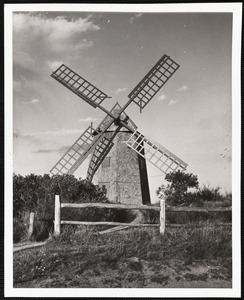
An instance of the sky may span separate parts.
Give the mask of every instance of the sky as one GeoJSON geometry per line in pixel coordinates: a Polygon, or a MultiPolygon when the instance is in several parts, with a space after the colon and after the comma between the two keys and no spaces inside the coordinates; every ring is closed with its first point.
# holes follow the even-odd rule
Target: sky
{"type": "MultiPolygon", "coordinates": [[[[152,13],[60,12],[14,12],[13,17],[13,167],[15,173],[24,175],[32,173],[41,174],[48,173],[62,155],[92,122],[96,127],[106,115],[99,108],[95,109],[50,77],[51,73],[63,63],[75,71],[111,97],[103,102],[103,106],[109,110],[117,101],[122,105],[128,101],[128,94],[151,68],[165,53],[180,65],[179,69],[140,114],[138,105],[132,103],[125,111],[137,125],[140,132],[164,146],[188,164],[187,171],[198,176],[200,186],[221,187],[221,192],[231,192],[231,163],[232,159],[231,138],[232,133],[231,122],[231,68],[232,46],[232,13],[152,13]]],[[[162,184],[165,175],[153,166],[148,165],[149,181],[151,196],[155,200],[155,190],[162,184]]],[[[85,178],[88,162],[84,162],[74,175],[85,178]]]]}

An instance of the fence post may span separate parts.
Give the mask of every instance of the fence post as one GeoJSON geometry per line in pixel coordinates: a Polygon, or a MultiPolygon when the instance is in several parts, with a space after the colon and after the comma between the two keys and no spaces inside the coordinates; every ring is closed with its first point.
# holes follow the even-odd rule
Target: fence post
{"type": "Polygon", "coordinates": [[[165,199],[161,199],[160,202],[160,234],[163,235],[164,235],[165,229],[165,199]]]}
{"type": "Polygon", "coordinates": [[[60,197],[59,195],[55,195],[55,212],[54,229],[54,235],[56,235],[56,236],[60,235],[61,229],[61,208],[60,197]]]}
{"type": "Polygon", "coordinates": [[[34,230],[34,219],[35,215],[34,212],[31,212],[30,215],[29,223],[28,234],[29,239],[32,235],[34,230]]]}

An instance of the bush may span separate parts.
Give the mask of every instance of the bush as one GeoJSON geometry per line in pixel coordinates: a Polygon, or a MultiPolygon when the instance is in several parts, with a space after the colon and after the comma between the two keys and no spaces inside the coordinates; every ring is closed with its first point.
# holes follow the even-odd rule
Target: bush
{"type": "Polygon", "coordinates": [[[53,220],[51,219],[49,220],[36,220],[34,224],[34,228],[33,233],[31,237],[31,240],[36,241],[43,241],[50,237],[53,231],[54,227],[53,220]]]}
{"type": "MultiPolygon", "coordinates": [[[[23,212],[27,212],[28,216],[31,211],[35,213],[35,217],[36,223],[33,236],[33,239],[38,239],[40,240],[48,237],[53,227],[54,211],[54,195],[59,193],[62,202],[76,203],[93,202],[97,202],[108,203],[105,193],[105,191],[85,180],[79,180],[71,175],[62,175],[49,176],[48,174],[40,175],[31,174],[26,176],[24,176],[13,174],[13,203],[14,217],[18,219],[18,223],[14,223],[15,240],[23,239],[23,235],[20,235],[23,226],[21,224],[26,222],[23,219],[23,212]]],[[[114,219],[115,213],[110,210],[100,209],[94,209],[90,210],[86,209],[80,210],[73,209],[67,210],[62,210],[64,218],[74,220],[96,220],[94,221],[114,219]]]]}
{"type": "Polygon", "coordinates": [[[166,215],[166,223],[173,224],[189,224],[193,223],[200,224],[198,223],[209,221],[207,222],[212,222],[213,224],[224,223],[224,222],[231,223],[232,219],[232,214],[231,210],[226,212],[209,212],[211,213],[203,212],[167,212],[166,215]]]}
{"type": "Polygon", "coordinates": [[[203,185],[203,188],[199,190],[199,196],[203,202],[212,202],[213,204],[214,205],[219,203],[220,205],[218,206],[231,206],[232,198],[232,194],[230,193],[225,193],[225,195],[221,194],[220,192],[221,188],[220,187],[212,188],[209,186],[203,185]]]}
{"type": "Polygon", "coordinates": [[[85,180],[78,180],[72,175],[59,175],[49,176],[48,174],[40,175],[31,174],[26,176],[23,176],[14,174],[13,179],[13,186],[14,194],[13,196],[14,216],[19,216],[23,210],[28,211],[35,211],[38,207],[40,211],[48,211],[49,209],[53,210],[54,195],[58,193],[65,202],[102,202],[107,201],[105,191],[85,180]]]}
{"type": "Polygon", "coordinates": [[[24,219],[14,218],[13,223],[13,243],[17,243],[21,241],[23,238],[27,236],[28,230],[28,229],[26,225],[23,220],[24,219]]]}
{"type": "Polygon", "coordinates": [[[164,179],[170,183],[166,187],[162,185],[156,192],[159,197],[159,198],[166,197],[167,202],[171,205],[177,206],[178,205],[182,205],[184,204],[188,189],[191,188],[195,188],[197,189],[199,184],[197,176],[192,174],[193,173],[186,173],[183,171],[178,170],[178,171],[167,173],[164,179]]]}

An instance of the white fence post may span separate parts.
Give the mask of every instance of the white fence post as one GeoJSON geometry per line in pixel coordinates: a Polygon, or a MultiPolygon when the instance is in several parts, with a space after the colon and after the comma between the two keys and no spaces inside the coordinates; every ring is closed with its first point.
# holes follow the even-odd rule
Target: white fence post
{"type": "Polygon", "coordinates": [[[34,230],[34,219],[35,215],[34,212],[31,212],[30,215],[29,223],[28,234],[29,239],[32,235],[34,230]]]}
{"type": "Polygon", "coordinates": [[[54,235],[56,235],[56,236],[60,235],[61,229],[61,208],[60,197],[59,195],[55,195],[55,212],[54,229],[54,235]]]}
{"type": "Polygon", "coordinates": [[[160,234],[163,235],[164,235],[165,229],[165,199],[161,199],[160,202],[160,234]]]}

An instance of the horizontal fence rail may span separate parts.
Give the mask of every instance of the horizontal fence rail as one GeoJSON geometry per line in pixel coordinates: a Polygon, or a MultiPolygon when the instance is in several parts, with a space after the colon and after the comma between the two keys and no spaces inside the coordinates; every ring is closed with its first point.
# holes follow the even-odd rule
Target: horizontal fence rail
{"type": "MultiPolygon", "coordinates": [[[[60,195],[55,195],[55,210],[54,231],[55,235],[60,235],[61,231],[61,224],[79,225],[92,226],[114,226],[137,227],[159,227],[161,235],[163,235],[165,231],[165,226],[173,228],[193,228],[199,228],[204,226],[201,224],[172,224],[166,223],[165,215],[165,211],[170,212],[199,212],[203,213],[216,212],[227,212],[232,211],[232,207],[203,207],[181,207],[165,206],[165,201],[163,198],[160,202],[160,206],[140,205],[109,204],[105,203],[60,203],[60,195]],[[78,221],[66,220],[61,220],[61,208],[105,208],[109,209],[142,210],[151,210],[160,211],[159,224],[154,224],[150,223],[146,224],[142,223],[134,223],[108,222],[104,221],[100,222],[78,221]]],[[[208,224],[212,227],[219,226],[232,226],[232,223],[217,223],[215,224],[208,224]]]]}
{"type": "Polygon", "coordinates": [[[148,224],[134,223],[130,223],[112,222],[104,222],[106,221],[98,222],[80,221],[69,221],[63,220],[62,219],[61,224],[69,224],[80,225],[95,226],[99,225],[99,226],[103,225],[110,226],[122,226],[139,227],[159,227],[159,224],[148,224]]]}
{"type": "MultiPolygon", "coordinates": [[[[99,226],[103,225],[110,226],[119,226],[138,227],[160,227],[160,224],[155,224],[151,223],[147,224],[141,223],[131,223],[111,222],[99,222],[79,221],[75,221],[65,220],[61,220],[61,224],[77,225],[94,226],[99,226]]],[[[178,224],[166,223],[167,227],[192,227],[198,227],[200,228],[204,226],[201,224],[178,224]]],[[[213,226],[211,227],[220,226],[230,226],[233,224],[231,223],[217,223],[215,224],[210,224],[207,226],[213,226]]]]}
{"type": "MultiPolygon", "coordinates": [[[[122,209],[126,209],[131,210],[129,209],[142,210],[152,210],[159,211],[162,209],[158,206],[140,205],[134,205],[114,204],[93,203],[61,203],[61,207],[64,208],[105,208],[122,209]]],[[[178,207],[166,206],[166,211],[177,212],[221,212],[230,211],[233,209],[230,207],[222,207],[224,208],[218,207],[209,207],[205,208],[197,207],[178,207]]]]}
{"type": "Polygon", "coordinates": [[[61,203],[61,207],[64,208],[64,207],[75,208],[93,208],[97,207],[98,208],[105,208],[122,209],[126,209],[131,210],[129,209],[144,210],[153,210],[160,211],[160,207],[153,206],[139,205],[132,205],[116,204],[112,204],[94,203],[61,203]]]}
{"type": "Polygon", "coordinates": [[[170,207],[166,207],[166,211],[179,212],[223,212],[232,211],[232,208],[230,207],[207,207],[201,208],[203,207],[172,207],[168,206],[170,207]]]}

